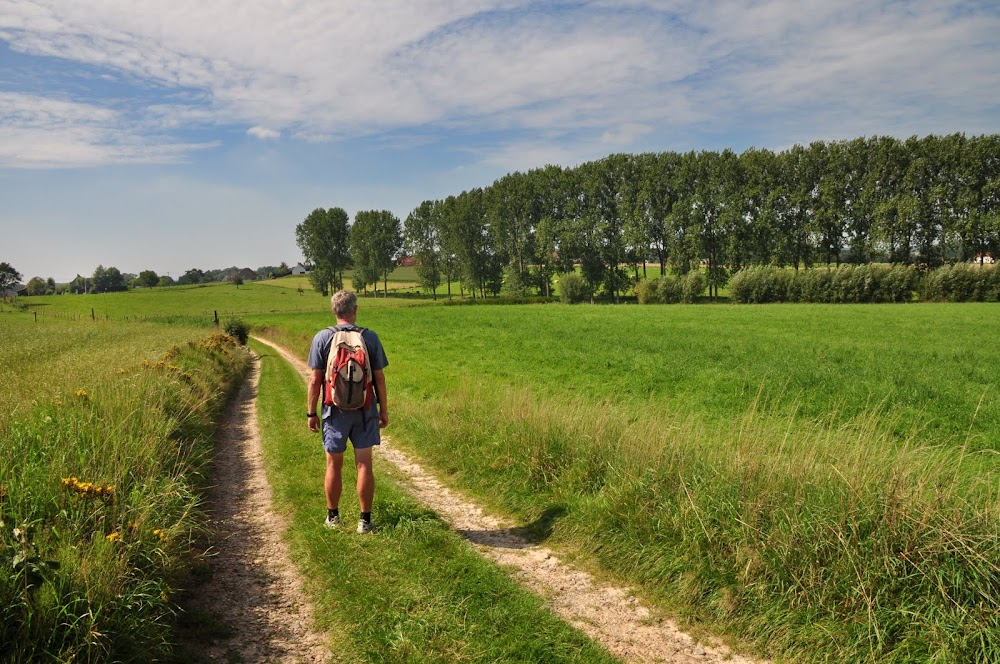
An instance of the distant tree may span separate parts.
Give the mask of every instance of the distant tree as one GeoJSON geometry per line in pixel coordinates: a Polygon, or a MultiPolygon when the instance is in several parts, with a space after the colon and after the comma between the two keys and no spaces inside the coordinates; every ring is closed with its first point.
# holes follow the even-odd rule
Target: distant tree
{"type": "Polygon", "coordinates": [[[202,283],[205,278],[204,272],[199,269],[193,268],[186,271],[177,281],[178,284],[185,285],[202,283]]]}
{"type": "Polygon", "coordinates": [[[237,289],[244,284],[244,281],[242,277],[238,275],[235,275],[232,281],[237,288],[237,289]]]}
{"type": "Polygon", "coordinates": [[[149,288],[156,287],[159,282],[159,278],[155,271],[149,270],[144,270],[139,273],[137,280],[138,285],[149,288]]]}
{"type": "MultiPolygon", "coordinates": [[[[343,208],[338,207],[325,210],[318,208],[312,211],[295,229],[296,241],[306,261],[314,266],[308,277],[315,290],[325,295],[343,287],[343,271],[349,266],[351,254],[349,247],[349,216],[343,208]]],[[[287,265],[282,263],[283,268],[287,269],[287,265]]]]}
{"type": "Polygon", "coordinates": [[[175,280],[168,275],[164,276],[160,276],[157,282],[157,287],[163,287],[172,286],[175,284],[175,280]]]}
{"type": "Polygon", "coordinates": [[[350,228],[350,249],[356,273],[360,273],[365,279],[365,283],[377,283],[378,278],[382,278],[384,283],[384,295],[387,295],[387,276],[395,267],[397,256],[402,247],[402,236],[400,220],[388,210],[364,211],[356,213],[354,225],[350,228]]]}
{"type": "Polygon", "coordinates": [[[442,260],[440,232],[435,211],[435,201],[424,201],[408,215],[405,225],[405,247],[414,257],[417,276],[421,287],[432,291],[435,301],[437,296],[436,289],[441,283],[442,260]]]}
{"type": "Polygon", "coordinates": [[[0,265],[0,291],[5,291],[9,289],[14,285],[19,282],[23,275],[7,262],[2,262],[0,265]]]}
{"type": "Polygon", "coordinates": [[[47,290],[46,282],[40,277],[34,277],[26,284],[27,294],[32,296],[45,295],[47,290]]]}
{"type": "Polygon", "coordinates": [[[48,277],[46,281],[46,292],[49,294],[55,294],[57,291],[57,285],[55,281],[52,277],[48,277]]]}
{"type": "Polygon", "coordinates": [[[103,268],[103,265],[98,265],[92,277],[92,291],[100,293],[122,291],[127,290],[127,283],[124,277],[118,268],[114,267],[103,268]]]}

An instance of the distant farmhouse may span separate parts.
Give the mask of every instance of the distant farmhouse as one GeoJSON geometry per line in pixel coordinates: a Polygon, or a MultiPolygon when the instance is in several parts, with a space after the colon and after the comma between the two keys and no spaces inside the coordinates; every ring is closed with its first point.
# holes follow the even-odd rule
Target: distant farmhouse
{"type": "Polygon", "coordinates": [[[414,266],[416,262],[414,256],[404,256],[398,259],[398,267],[410,267],[414,266]]]}
{"type": "Polygon", "coordinates": [[[300,262],[291,269],[291,275],[303,275],[308,274],[309,271],[307,267],[300,262]]]}
{"type": "Polygon", "coordinates": [[[973,262],[979,264],[994,264],[995,260],[992,254],[988,253],[981,253],[974,256],[973,262]]]}
{"type": "Polygon", "coordinates": [[[25,284],[15,283],[7,289],[0,292],[0,297],[13,297],[26,294],[27,288],[25,284]]]}

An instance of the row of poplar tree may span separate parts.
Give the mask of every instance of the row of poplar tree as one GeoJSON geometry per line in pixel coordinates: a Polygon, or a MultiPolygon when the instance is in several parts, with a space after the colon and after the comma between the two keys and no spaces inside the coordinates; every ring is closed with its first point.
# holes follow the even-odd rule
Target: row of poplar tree
{"type": "Polygon", "coordinates": [[[904,139],[876,137],[798,145],[783,151],[751,148],[739,154],[730,150],[676,153],[615,154],[571,168],[552,166],[508,174],[485,188],[476,188],[439,200],[425,200],[410,213],[403,225],[388,211],[359,212],[352,227],[342,209],[316,210],[295,230],[306,259],[322,270],[313,283],[324,290],[342,282],[343,267],[354,264],[356,289],[385,278],[402,250],[414,257],[421,285],[429,290],[455,282],[475,297],[504,292],[517,296],[534,290],[547,295],[555,275],[578,267],[593,293],[603,291],[616,299],[655,264],[660,275],[704,268],[710,288],[717,289],[734,273],[750,265],[806,267],[823,264],[884,262],[932,267],[948,262],[980,260],[1000,252],[1000,135],[954,135],[904,139]],[[322,216],[337,219],[320,234],[313,232],[322,216]]]}

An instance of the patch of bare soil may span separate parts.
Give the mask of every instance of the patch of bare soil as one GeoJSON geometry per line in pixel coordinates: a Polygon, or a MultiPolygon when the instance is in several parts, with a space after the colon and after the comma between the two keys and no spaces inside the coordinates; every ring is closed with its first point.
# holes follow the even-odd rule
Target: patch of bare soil
{"type": "Polygon", "coordinates": [[[188,591],[182,603],[185,611],[181,621],[186,627],[182,646],[189,658],[197,661],[301,663],[325,662],[334,658],[326,646],[324,636],[311,630],[311,608],[305,600],[299,575],[289,558],[281,536],[287,525],[271,508],[271,489],[265,475],[256,411],[256,399],[259,374],[259,359],[255,358],[252,373],[230,405],[220,428],[212,474],[213,485],[208,492],[207,503],[211,532],[210,580],[188,591]]]}
{"type": "MultiPolygon", "coordinates": [[[[391,441],[383,436],[379,455],[394,465],[407,480],[412,495],[439,514],[457,532],[471,542],[482,555],[509,569],[522,584],[543,596],[554,612],[608,649],[614,655],[628,662],[661,662],[675,664],[726,662],[752,664],[752,660],[733,654],[724,645],[700,643],[679,629],[676,624],[642,605],[630,589],[596,582],[590,574],[563,563],[550,549],[533,544],[517,533],[514,524],[486,513],[468,498],[445,486],[405,454],[391,445],[391,441]]],[[[282,348],[264,339],[256,339],[274,348],[306,378],[310,372],[303,362],[282,348]]]]}

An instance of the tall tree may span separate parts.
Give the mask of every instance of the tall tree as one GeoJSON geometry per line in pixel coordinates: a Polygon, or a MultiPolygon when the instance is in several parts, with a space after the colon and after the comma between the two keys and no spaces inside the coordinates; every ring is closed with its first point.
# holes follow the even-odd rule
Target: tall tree
{"type": "Polygon", "coordinates": [[[310,282],[315,290],[325,295],[343,288],[343,271],[349,266],[351,254],[349,246],[349,216],[343,208],[337,207],[326,210],[319,208],[313,210],[295,229],[296,241],[306,261],[313,266],[309,274],[310,282]]]}
{"type": "Polygon", "coordinates": [[[436,289],[440,286],[442,273],[442,256],[441,237],[439,225],[440,211],[435,210],[437,203],[429,200],[423,202],[408,215],[404,225],[404,245],[408,253],[413,256],[418,279],[421,287],[432,292],[434,301],[437,299],[436,289]]]}
{"type": "Polygon", "coordinates": [[[22,279],[22,274],[18,271],[10,264],[6,262],[2,262],[0,265],[0,292],[5,292],[10,289],[22,279]]]}
{"type": "Polygon", "coordinates": [[[103,268],[103,265],[98,265],[94,272],[92,279],[92,291],[98,293],[124,291],[128,288],[126,280],[118,268],[114,267],[103,268]]]}
{"type": "Polygon", "coordinates": [[[138,276],[138,281],[139,285],[149,288],[156,287],[159,282],[159,276],[152,270],[142,270],[138,276]]]}
{"type": "Polygon", "coordinates": [[[387,295],[387,277],[395,267],[397,258],[403,242],[400,220],[388,210],[374,211],[359,211],[355,216],[355,221],[349,232],[349,245],[356,275],[360,275],[365,285],[374,284],[377,293],[377,282],[382,277],[384,284],[384,295],[387,295]]]}

